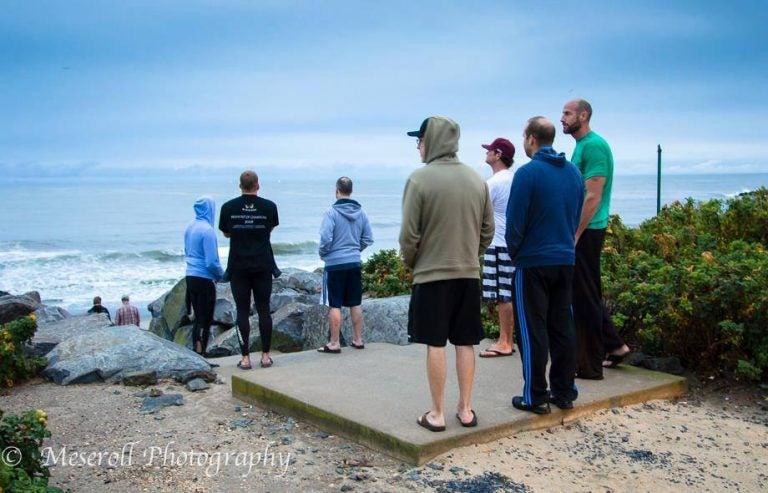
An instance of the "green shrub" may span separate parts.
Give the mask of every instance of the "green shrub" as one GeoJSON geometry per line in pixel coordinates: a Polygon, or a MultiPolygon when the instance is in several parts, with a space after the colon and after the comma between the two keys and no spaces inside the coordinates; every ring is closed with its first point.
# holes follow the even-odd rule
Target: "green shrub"
{"type": "Polygon", "coordinates": [[[412,275],[402,262],[398,253],[395,249],[377,251],[362,266],[363,290],[373,297],[387,297],[411,293],[412,275]]]}
{"type": "Polygon", "coordinates": [[[59,488],[48,486],[50,472],[41,457],[41,449],[44,439],[50,436],[50,431],[46,430],[47,422],[47,415],[43,410],[27,411],[21,417],[12,415],[4,416],[0,409],[0,452],[4,453],[0,459],[0,491],[17,492],[34,492],[38,493],[61,492],[59,488]]]}
{"type": "Polygon", "coordinates": [[[483,302],[481,308],[481,317],[483,328],[488,339],[497,339],[500,334],[500,329],[497,306],[495,303],[491,303],[483,302]]]}
{"type": "MultiPolygon", "coordinates": [[[[374,254],[362,266],[363,290],[375,298],[411,294],[412,275],[403,263],[401,258],[395,249],[381,250],[374,254]]],[[[499,332],[498,317],[494,305],[483,303],[481,312],[483,327],[488,338],[498,338],[499,332]]],[[[482,258],[478,264],[482,266],[482,258]]]]}
{"type": "Polygon", "coordinates": [[[768,190],[764,189],[723,202],[718,200],[676,202],[664,207],[660,214],[633,229],[625,227],[617,216],[612,216],[603,253],[603,277],[604,295],[612,311],[615,324],[626,339],[651,355],[677,355],[687,367],[701,372],[724,371],[755,380],[763,377],[768,369],[768,256],[765,246],[768,239],[768,190]]]}
{"type": "Polygon", "coordinates": [[[29,378],[37,374],[40,369],[45,366],[46,362],[45,358],[31,358],[24,355],[23,345],[32,338],[37,328],[35,314],[18,319],[0,326],[0,387],[12,387],[15,383],[29,378]]]}

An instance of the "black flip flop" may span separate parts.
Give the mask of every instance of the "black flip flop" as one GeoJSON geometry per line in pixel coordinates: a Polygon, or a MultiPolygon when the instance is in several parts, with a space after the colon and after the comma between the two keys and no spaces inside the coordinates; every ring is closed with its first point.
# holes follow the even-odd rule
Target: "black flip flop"
{"type": "Polygon", "coordinates": [[[323,353],[327,353],[336,354],[341,353],[341,349],[333,349],[329,348],[327,344],[321,348],[317,349],[318,352],[323,353]]]}
{"type": "Polygon", "coordinates": [[[267,363],[263,362],[265,361],[260,361],[260,364],[261,368],[267,368],[271,367],[274,363],[271,357],[270,356],[267,363]]]}
{"type": "Polygon", "coordinates": [[[242,362],[238,362],[236,366],[241,369],[244,370],[251,370],[253,366],[249,365],[243,365],[242,362]]]}
{"type": "Polygon", "coordinates": [[[483,358],[495,358],[499,357],[512,356],[516,352],[514,348],[509,352],[507,354],[496,349],[488,348],[479,353],[478,357],[483,358]],[[491,353],[489,354],[482,354],[484,353],[491,353]]]}
{"type": "Polygon", "coordinates": [[[477,417],[474,411],[475,410],[471,410],[473,417],[471,421],[466,423],[461,420],[459,413],[456,414],[456,417],[459,421],[462,427],[476,427],[478,423],[477,417]]]}
{"type": "Polygon", "coordinates": [[[349,344],[351,347],[357,349],[361,349],[361,350],[365,348],[365,347],[364,343],[358,345],[353,342],[349,344]]]}
{"type": "Polygon", "coordinates": [[[429,422],[427,417],[430,411],[428,411],[417,419],[417,424],[428,430],[432,432],[440,432],[445,431],[446,427],[444,426],[438,426],[434,425],[429,422]]]}

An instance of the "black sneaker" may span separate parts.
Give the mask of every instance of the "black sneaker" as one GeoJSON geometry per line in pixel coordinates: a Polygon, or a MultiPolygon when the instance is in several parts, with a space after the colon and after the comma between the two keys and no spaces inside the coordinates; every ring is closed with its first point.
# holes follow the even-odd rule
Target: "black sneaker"
{"type": "Polygon", "coordinates": [[[551,410],[548,403],[541,404],[537,405],[533,405],[525,403],[522,396],[514,396],[512,399],[512,405],[517,409],[535,413],[540,415],[549,414],[551,410]]]}
{"type": "Polygon", "coordinates": [[[554,405],[560,409],[564,410],[573,409],[574,405],[573,406],[573,401],[565,398],[560,397],[556,397],[554,394],[550,394],[549,398],[549,402],[554,405]]]}

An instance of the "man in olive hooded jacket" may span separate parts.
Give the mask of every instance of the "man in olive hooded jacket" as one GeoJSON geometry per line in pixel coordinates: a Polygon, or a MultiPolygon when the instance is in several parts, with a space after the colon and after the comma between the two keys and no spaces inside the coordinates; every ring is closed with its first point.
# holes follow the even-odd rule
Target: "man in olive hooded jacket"
{"type": "Polygon", "coordinates": [[[444,399],[446,374],[446,342],[450,341],[455,346],[459,393],[456,417],[463,427],[477,426],[477,417],[470,404],[475,366],[474,346],[484,338],[480,315],[481,294],[479,257],[489,245],[494,235],[493,211],[486,183],[474,170],[459,161],[456,155],[460,132],[458,124],[446,117],[433,116],[425,120],[418,131],[408,132],[409,136],[418,137],[418,149],[425,166],[413,172],[406,183],[403,198],[403,217],[399,241],[404,262],[414,276],[409,313],[408,331],[411,342],[427,344],[427,373],[432,401],[432,408],[418,418],[417,424],[431,431],[445,431],[444,399]]]}

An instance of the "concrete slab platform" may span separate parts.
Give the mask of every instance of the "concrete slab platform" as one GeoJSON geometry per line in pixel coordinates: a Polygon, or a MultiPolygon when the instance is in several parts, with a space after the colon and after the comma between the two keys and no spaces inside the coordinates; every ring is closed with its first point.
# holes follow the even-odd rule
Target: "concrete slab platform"
{"type": "MultiPolygon", "coordinates": [[[[433,433],[417,425],[415,419],[431,407],[426,374],[426,347],[422,345],[399,346],[382,343],[366,344],[364,351],[345,347],[341,354],[321,354],[315,351],[276,355],[273,367],[266,369],[257,368],[247,371],[235,370],[232,377],[232,392],[236,398],[310,422],[328,432],[340,435],[414,465],[420,465],[456,447],[491,441],[523,431],[552,427],[573,421],[602,409],[635,404],[651,400],[675,398],[686,392],[685,378],[623,365],[616,369],[606,370],[603,381],[577,380],[580,395],[573,410],[562,411],[553,406],[551,415],[540,416],[517,410],[511,406],[511,396],[520,394],[522,389],[522,373],[519,355],[491,359],[477,358],[476,377],[472,400],[479,424],[474,428],[462,428],[454,415],[458,395],[453,348],[449,345],[447,351],[449,365],[446,393],[446,432],[433,433]]],[[[251,361],[258,362],[258,353],[254,353],[251,361]]],[[[488,340],[476,349],[487,347],[488,340]]]]}

